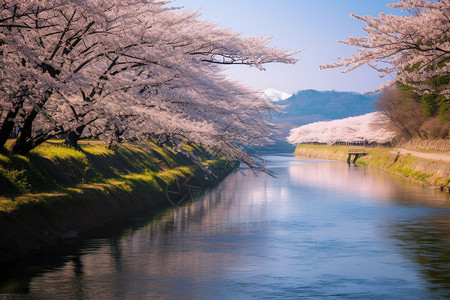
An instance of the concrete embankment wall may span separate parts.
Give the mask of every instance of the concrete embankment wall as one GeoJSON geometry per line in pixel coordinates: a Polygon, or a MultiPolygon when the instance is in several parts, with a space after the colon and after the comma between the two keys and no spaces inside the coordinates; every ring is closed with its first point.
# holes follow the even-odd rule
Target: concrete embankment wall
{"type": "MultiPolygon", "coordinates": [[[[368,155],[360,157],[357,161],[357,164],[362,165],[379,168],[408,180],[428,186],[440,188],[449,192],[450,184],[450,163],[439,160],[435,160],[420,158],[407,154],[400,154],[391,148],[367,148],[368,155]]],[[[295,151],[295,154],[302,157],[311,157],[335,160],[340,160],[345,161],[347,158],[348,149],[356,147],[309,145],[298,145],[295,151]]]]}
{"type": "Polygon", "coordinates": [[[295,155],[310,158],[319,158],[333,160],[340,160],[344,161],[347,159],[348,147],[340,146],[334,146],[312,145],[307,145],[304,144],[296,146],[295,155]]]}
{"type": "Polygon", "coordinates": [[[107,150],[103,146],[86,144],[78,151],[50,146],[27,157],[18,157],[7,153],[0,157],[0,171],[4,174],[16,174],[19,169],[19,164],[14,162],[18,159],[23,160],[19,174],[29,174],[21,179],[30,187],[27,193],[20,193],[20,183],[7,182],[7,176],[0,177],[0,186],[6,187],[0,190],[0,265],[10,264],[19,258],[41,252],[50,246],[78,237],[83,233],[99,228],[107,224],[124,220],[138,214],[156,212],[171,205],[187,194],[186,199],[190,199],[191,187],[197,187],[196,192],[219,181],[232,171],[237,166],[217,158],[211,157],[199,147],[195,149],[187,149],[198,153],[195,160],[156,146],[148,147],[125,146],[115,152],[107,150]],[[181,195],[168,196],[167,190],[178,192],[181,195]],[[41,187],[50,181],[54,187],[41,187]]]}

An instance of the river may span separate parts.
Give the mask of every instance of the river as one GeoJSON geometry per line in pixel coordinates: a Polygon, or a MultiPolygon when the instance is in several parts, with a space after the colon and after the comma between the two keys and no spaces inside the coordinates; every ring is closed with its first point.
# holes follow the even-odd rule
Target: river
{"type": "Polygon", "coordinates": [[[398,178],[379,170],[347,165],[341,162],[295,158],[291,155],[274,155],[265,157],[269,162],[267,166],[278,173],[276,178],[263,174],[255,176],[248,168],[230,175],[217,186],[208,190],[196,201],[182,207],[171,209],[159,215],[137,218],[132,222],[94,233],[74,243],[56,248],[32,261],[28,261],[0,273],[0,299],[246,299],[440,299],[450,295],[450,198],[448,194],[405,182],[398,178]]]}

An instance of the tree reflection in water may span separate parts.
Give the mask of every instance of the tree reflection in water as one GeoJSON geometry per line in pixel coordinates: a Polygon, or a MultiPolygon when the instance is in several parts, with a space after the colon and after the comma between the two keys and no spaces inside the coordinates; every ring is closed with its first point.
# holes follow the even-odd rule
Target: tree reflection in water
{"type": "Polygon", "coordinates": [[[168,211],[157,217],[142,218],[119,229],[99,233],[95,237],[40,258],[38,262],[14,267],[15,274],[2,275],[0,293],[14,293],[36,298],[59,299],[122,298],[213,298],[310,297],[393,298],[408,295],[418,298],[446,295],[450,286],[450,218],[450,201],[448,194],[405,183],[383,172],[359,167],[349,167],[344,163],[294,159],[290,157],[273,156],[269,166],[279,173],[278,179],[263,175],[253,176],[249,170],[231,175],[219,185],[209,190],[195,203],[168,211]]]}

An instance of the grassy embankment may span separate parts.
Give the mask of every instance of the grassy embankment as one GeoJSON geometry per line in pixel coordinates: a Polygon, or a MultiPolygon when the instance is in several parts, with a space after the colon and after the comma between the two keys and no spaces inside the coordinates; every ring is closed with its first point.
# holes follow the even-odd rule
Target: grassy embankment
{"type": "MultiPolygon", "coordinates": [[[[408,154],[398,154],[391,148],[366,148],[368,155],[360,157],[357,161],[356,164],[379,168],[414,182],[435,187],[439,187],[446,190],[450,189],[450,163],[436,160],[431,160],[419,158],[408,154]]],[[[335,146],[313,145],[298,145],[294,154],[307,157],[315,157],[327,159],[346,160],[349,148],[359,148],[352,146],[335,146]]]]}
{"type": "Polygon", "coordinates": [[[85,142],[80,144],[80,151],[66,147],[61,142],[53,141],[34,149],[28,156],[13,155],[6,150],[0,153],[0,264],[7,262],[30,251],[54,244],[64,239],[140,212],[171,205],[165,193],[168,187],[172,190],[177,187],[177,182],[182,182],[189,178],[192,185],[203,186],[215,180],[214,176],[207,175],[200,165],[206,166],[213,171],[216,166],[228,171],[232,168],[227,166],[225,161],[212,158],[200,147],[193,145],[185,145],[185,150],[191,151],[201,158],[202,163],[153,144],[139,147],[130,145],[123,145],[115,151],[111,151],[98,142],[85,142]]]}

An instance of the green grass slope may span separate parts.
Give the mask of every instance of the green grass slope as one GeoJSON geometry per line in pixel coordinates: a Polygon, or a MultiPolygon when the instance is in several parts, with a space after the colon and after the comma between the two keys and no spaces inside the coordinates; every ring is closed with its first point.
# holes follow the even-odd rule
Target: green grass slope
{"type": "Polygon", "coordinates": [[[362,157],[358,159],[357,163],[363,165],[380,168],[414,182],[447,190],[450,188],[450,163],[444,161],[419,158],[408,154],[399,154],[391,149],[376,148],[370,150],[367,156],[362,157]]]}
{"type": "Polygon", "coordinates": [[[61,142],[53,141],[37,148],[27,156],[14,155],[5,150],[0,153],[0,264],[8,262],[31,251],[55,244],[62,240],[138,213],[171,205],[167,195],[167,190],[172,190],[188,179],[190,185],[201,187],[215,182],[217,178],[233,169],[226,161],[212,157],[203,149],[195,145],[185,145],[185,149],[201,159],[197,160],[150,143],[143,146],[124,145],[115,151],[111,151],[98,142],[85,142],[80,144],[80,151],[65,147],[61,142]]]}
{"type": "MultiPolygon", "coordinates": [[[[399,154],[391,148],[366,148],[368,155],[360,157],[356,163],[362,165],[379,168],[396,175],[417,183],[443,189],[448,191],[450,188],[450,163],[441,161],[431,160],[415,157],[408,154],[399,154]]],[[[311,157],[347,161],[348,148],[363,148],[352,146],[339,146],[311,145],[304,144],[296,146],[295,155],[303,157],[311,157]]]]}

